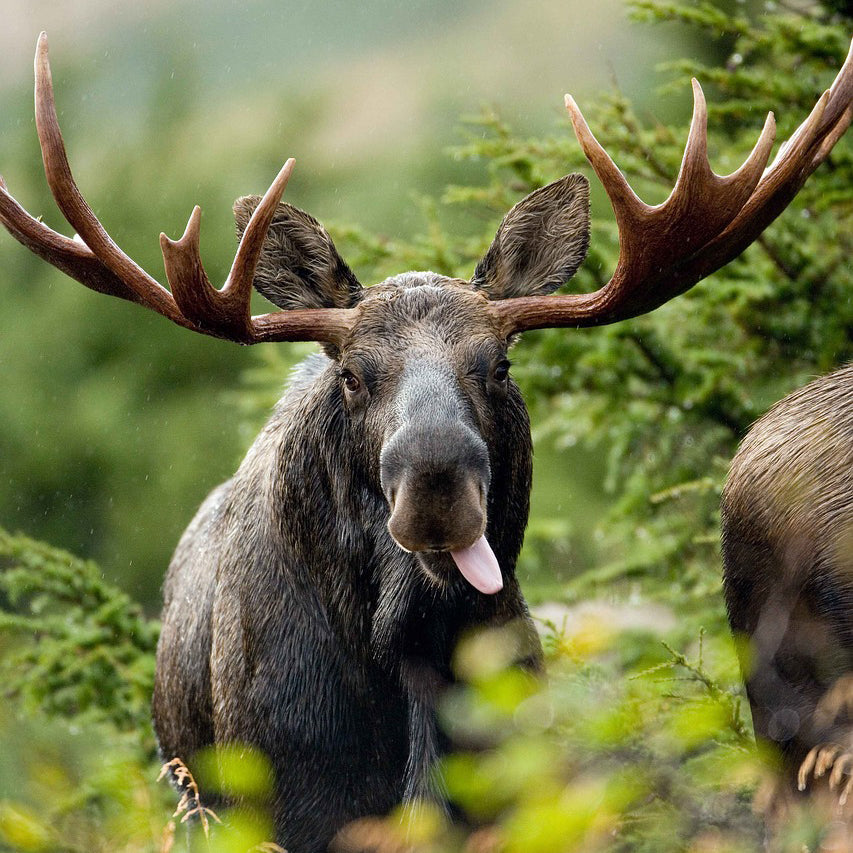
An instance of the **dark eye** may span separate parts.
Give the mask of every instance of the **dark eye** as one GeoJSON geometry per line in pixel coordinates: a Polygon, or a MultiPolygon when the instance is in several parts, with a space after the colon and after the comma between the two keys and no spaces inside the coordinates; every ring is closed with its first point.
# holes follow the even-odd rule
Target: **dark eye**
{"type": "Polygon", "coordinates": [[[355,393],[361,388],[361,383],[358,377],[348,370],[342,370],[340,374],[346,389],[349,393],[355,393]]]}
{"type": "Polygon", "coordinates": [[[493,376],[494,380],[498,382],[504,382],[508,377],[510,366],[510,362],[507,360],[503,360],[494,367],[493,376]]]}

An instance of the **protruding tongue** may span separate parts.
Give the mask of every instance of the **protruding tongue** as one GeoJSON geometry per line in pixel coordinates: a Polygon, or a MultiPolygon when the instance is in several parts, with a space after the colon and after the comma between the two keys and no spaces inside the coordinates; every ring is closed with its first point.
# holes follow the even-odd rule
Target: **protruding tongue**
{"type": "Polygon", "coordinates": [[[485,536],[481,536],[473,545],[450,553],[460,571],[467,581],[478,590],[485,594],[495,594],[503,588],[503,581],[499,564],[485,536]]]}

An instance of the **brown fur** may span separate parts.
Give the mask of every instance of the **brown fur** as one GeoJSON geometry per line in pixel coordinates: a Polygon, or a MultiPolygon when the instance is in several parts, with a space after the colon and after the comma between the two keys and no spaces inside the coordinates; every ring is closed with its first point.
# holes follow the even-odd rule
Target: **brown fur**
{"type": "MultiPolygon", "coordinates": [[[[259,292],[282,309],[303,308],[351,308],[361,296],[361,286],[355,276],[339,255],[330,237],[314,217],[286,203],[280,203],[272,220],[256,269],[254,285],[259,292]]],[[[261,196],[245,196],[236,200],[233,207],[238,239],[241,238],[251,216],[261,200],[261,196]]]]}
{"type": "Polygon", "coordinates": [[[781,401],[759,420],[743,442],[733,462],[723,496],[723,544],[725,589],[732,630],[747,641],[742,660],[757,737],[780,750],[784,784],[795,793],[799,766],[811,749],[827,742],[842,744],[842,751],[853,749],[853,718],[845,705],[837,714],[826,714],[826,699],[853,671],[853,364],[813,382],[781,401]]]}
{"type": "Polygon", "coordinates": [[[589,243],[589,184],[582,175],[572,174],[534,192],[513,207],[504,218],[492,245],[477,267],[471,282],[487,291],[491,299],[514,298],[519,296],[549,294],[571,278],[585,258],[589,243]],[[531,289],[530,281],[537,282],[531,289]],[[543,234],[552,239],[543,239],[543,234]]]}
{"type": "MultiPolygon", "coordinates": [[[[532,452],[528,418],[519,390],[506,374],[509,342],[487,309],[490,296],[539,292],[567,275],[566,256],[576,268],[588,237],[587,182],[569,177],[519,203],[503,224],[476,280],[470,283],[427,272],[404,273],[363,291],[322,227],[310,215],[280,204],[255,277],[256,288],[283,307],[354,307],[356,320],[341,344],[304,362],[235,476],[212,493],[181,540],[167,576],[152,710],[164,760],[179,756],[189,762],[205,746],[245,742],[269,756],[275,775],[272,800],[279,842],[293,853],[323,851],[337,831],[354,819],[387,812],[400,801],[439,796],[431,783],[434,760],[448,746],[436,722],[435,705],[442,690],[453,681],[452,656],[458,638],[479,626],[518,626],[521,663],[536,670],[542,653],[514,572],[528,513],[532,452]],[[499,563],[503,590],[482,594],[463,577],[448,551],[472,545],[484,532],[499,563]],[[520,260],[520,239],[532,262],[520,260]],[[556,232],[569,223],[577,232],[556,232]]],[[[251,198],[237,202],[238,231],[243,229],[258,200],[251,198]]]]}

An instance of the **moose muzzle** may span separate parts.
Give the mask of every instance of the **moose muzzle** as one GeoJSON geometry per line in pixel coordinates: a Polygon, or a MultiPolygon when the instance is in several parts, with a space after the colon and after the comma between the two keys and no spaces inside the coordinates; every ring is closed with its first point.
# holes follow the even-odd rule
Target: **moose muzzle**
{"type": "Polygon", "coordinates": [[[383,448],[380,466],[382,487],[391,511],[388,526],[389,533],[399,546],[410,553],[448,552],[467,581],[484,594],[494,594],[502,588],[503,580],[498,562],[485,537],[490,469],[486,444],[475,431],[459,418],[425,418],[422,411],[416,421],[404,421],[383,448]]]}

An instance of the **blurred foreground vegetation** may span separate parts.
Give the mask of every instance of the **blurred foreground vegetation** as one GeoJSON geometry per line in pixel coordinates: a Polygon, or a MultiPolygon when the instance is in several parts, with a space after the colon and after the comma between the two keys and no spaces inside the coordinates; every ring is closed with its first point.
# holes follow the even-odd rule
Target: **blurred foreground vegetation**
{"type": "MultiPolygon", "coordinates": [[[[474,637],[457,652],[461,687],[446,698],[441,717],[452,732],[492,746],[447,758],[444,768],[449,794],[479,828],[452,825],[429,808],[352,827],[350,841],[370,839],[382,850],[408,844],[427,850],[586,851],[750,851],[760,849],[762,831],[751,805],[765,767],[756,754],[720,593],[717,504],[727,462],[750,423],[784,393],[853,357],[851,149],[843,139],[787,211],[743,256],[693,290],[647,317],[601,329],[530,332],[513,352],[513,371],[525,392],[539,440],[560,451],[586,449],[603,462],[609,509],[584,552],[575,552],[570,528],[533,519],[519,570],[530,600],[551,603],[540,611],[551,677],[546,688],[505,666],[512,653],[512,634],[474,637]],[[558,570],[571,557],[571,572],[558,570]]],[[[18,535],[0,535],[0,664],[8,702],[0,709],[0,725],[17,734],[0,760],[0,776],[14,776],[17,789],[0,802],[0,845],[15,851],[154,851],[184,844],[183,813],[170,822],[172,795],[157,776],[148,709],[157,626],[128,595],[104,581],[98,566],[18,535]],[[28,744],[33,731],[56,726],[55,739],[28,744]]],[[[708,66],[683,59],[663,69],[680,91],[691,73],[702,81],[709,103],[712,162],[719,173],[735,170],[749,152],[769,108],[776,113],[779,141],[788,137],[835,75],[847,50],[851,18],[822,4],[748,12],[747,6],[638,0],[631,13],[642,20],[689,26],[721,60],[708,66]]],[[[427,227],[413,240],[393,241],[353,227],[332,228],[341,253],[372,281],[409,267],[468,277],[505,211],[524,194],[586,164],[566,125],[536,139],[521,136],[489,109],[466,123],[467,140],[450,158],[481,164],[482,181],[449,187],[440,199],[419,202],[427,227]]],[[[122,370],[168,372],[176,399],[150,416],[195,417],[210,404],[205,391],[188,404],[179,397],[182,374],[210,372],[225,351],[214,341],[188,355],[180,336],[144,364],[115,364],[111,337],[147,334],[148,317],[125,323],[112,315],[138,309],[111,304],[110,318],[67,346],[71,361],[86,347],[102,353],[102,368],[82,378],[68,406],[122,408],[109,377],[122,370]]],[[[653,203],[664,199],[677,174],[685,133],[642,115],[618,91],[602,98],[586,118],[642,197],[653,203]]],[[[298,348],[244,354],[244,387],[231,408],[251,435],[268,410],[287,366],[305,350],[298,348]]],[[[595,289],[609,276],[619,245],[605,202],[594,198],[592,251],[571,289],[595,289]]],[[[270,839],[267,825],[242,812],[187,842],[191,850],[246,850],[270,839]]],[[[7,412],[2,453],[24,453],[37,427],[24,412],[7,412]]],[[[69,497],[68,525],[85,527],[111,508],[82,494],[69,497]]],[[[792,825],[790,850],[819,849],[818,829],[792,825]]],[[[172,476],[153,485],[159,499],[151,514],[169,516],[172,476]]],[[[220,781],[227,790],[251,788],[252,774],[243,764],[220,781]]],[[[208,463],[181,447],[185,462],[172,473],[178,482],[208,463]]],[[[69,310],[87,310],[58,293],[30,297],[69,310]]],[[[132,479],[146,476],[121,450],[114,461],[132,479]]],[[[134,424],[127,431],[160,430],[168,444],[169,423],[134,424]]],[[[175,542],[183,519],[163,523],[164,536],[175,542]]],[[[58,500],[54,486],[46,482],[42,500],[58,500]]],[[[90,467],[84,450],[75,464],[90,467]]]]}

